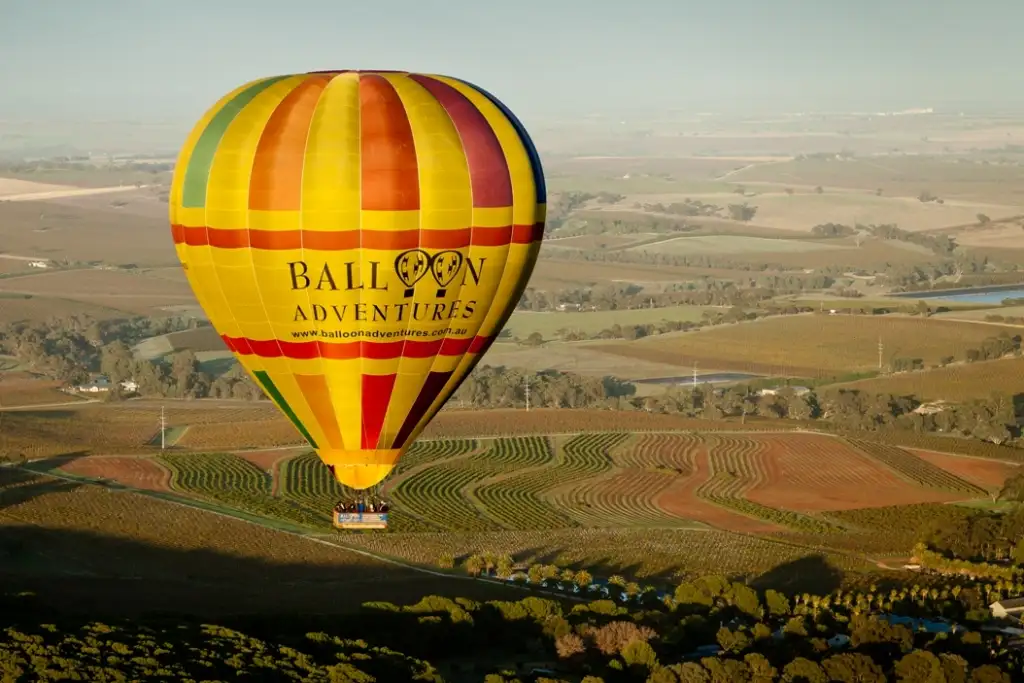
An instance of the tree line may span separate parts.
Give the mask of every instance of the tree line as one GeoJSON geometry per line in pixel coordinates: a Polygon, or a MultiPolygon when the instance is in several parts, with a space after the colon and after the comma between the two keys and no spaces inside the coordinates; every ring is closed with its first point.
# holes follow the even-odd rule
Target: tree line
{"type": "Polygon", "coordinates": [[[1022,656],[1007,633],[982,629],[986,619],[979,590],[955,584],[897,589],[839,590],[823,595],[784,593],[713,575],[685,581],[666,597],[625,605],[613,599],[568,602],[532,595],[515,600],[488,600],[427,596],[413,604],[365,603],[358,614],[347,616],[282,616],[269,620],[236,620],[232,627],[168,618],[113,624],[59,620],[60,626],[35,623],[22,598],[6,597],[0,603],[6,628],[0,632],[0,669],[9,681],[101,680],[200,680],[335,681],[341,683],[381,681],[483,681],[487,683],[845,683],[1009,683],[1024,672],[1022,656]],[[948,620],[958,627],[938,634],[886,617],[891,613],[905,619],[948,620]]]}

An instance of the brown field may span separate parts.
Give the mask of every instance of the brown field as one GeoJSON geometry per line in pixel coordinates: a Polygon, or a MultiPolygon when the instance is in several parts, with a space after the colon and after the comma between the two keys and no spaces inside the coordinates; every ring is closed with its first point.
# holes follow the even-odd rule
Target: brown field
{"type": "MultiPolygon", "coordinates": [[[[210,424],[219,425],[245,421],[256,423],[268,420],[291,427],[272,404],[263,401],[254,403],[206,401],[201,402],[167,401],[155,402],[130,401],[120,404],[96,403],[78,406],[72,405],[54,409],[5,411],[3,418],[3,428],[0,432],[0,452],[19,453],[31,458],[86,452],[105,454],[134,454],[155,452],[154,446],[147,445],[159,430],[160,412],[163,405],[169,428],[190,426],[185,438],[194,430],[210,424]]],[[[255,446],[265,447],[273,444],[256,442],[255,446]]],[[[296,437],[291,443],[297,443],[301,440],[296,437]]]]}
{"type": "Polygon", "coordinates": [[[629,359],[602,352],[595,343],[549,343],[538,347],[520,346],[515,344],[497,343],[489,350],[484,363],[493,366],[505,366],[537,371],[551,369],[583,375],[602,377],[610,375],[624,379],[670,377],[679,374],[679,368],[670,364],[629,359]]]}
{"type": "Polygon", "coordinates": [[[155,279],[124,272],[96,270],[69,270],[0,279],[0,292],[10,294],[29,294],[33,296],[53,297],[96,304],[141,313],[152,312],[156,308],[168,305],[193,303],[195,299],[187,284],[155,279]]]}
{"type": "MultiPolygon", "coordinates": [[[[634,411],[543,409],[524,410],[504,409],[505,410],[444,411],[438,414],[423,433],[423,438],[449,438],[590,432],[684,430],[740,429],[739,421],[715,421],[687,418],[682,416],[634,411]]],[[[741,429],[764,430],[785,429],[791,425],[767,421],[753,421],[749,419],[741,429]]],[[[790,427],[796,429],[802,425],[794,424],[790,427]]]]}
{"type": "Polygon", "coordinates": [[[100,320],[128,317],[131,313],[125,310],[108,306],[62,298],[2,293],[0,297],[0,325],[20,321],[42,321],[54,316],[59,317],[77,314],[100,320]]]}
{"type": "Polygon", "coordinates": [[[300,446],[293,449],[282,449],[247,451],[243,451],[235,453],[235,455],[253,464],[263,470],[274,473],[278,464],[285,460],[295,456],[302,449],[308,450],[308,446],[300,446]]]}
{"type": "Polygon", "coordinates": [[[10,469],[0,470],[0,530],[18,549],[12,560],[4,563],[2,581],[28,587],[37,583],[48,601],[101,614],[134,614],[157,611],[203,615],[351,611],[367,600],[412,601],[425,594],[468,595],[481,599],[509,596],[511,591],[497,586],[424,575],[337,547],[141,495],[76,484],[10,469]]]}
{"type": "MultiPolygon", "coordinates": [[[[879,196],[857,192],[839,192],[826,190],[823,194],[804,192],[787,196],[784,192],[759,194],[741,199],[758,209],[755,219],[759,224],[808,233],[815,225],[826,223],[855,224],[895,224],[902,229],[912,231],[930,230],[975,223],[977,214],[984,213],[994,220],[1024,214],[1024,204],[1003,205],[953,199],[945,200],[943,204],[919,201],[916,196],[920,189],[911,196],[879,196]]],[[[694,197],[708,201],[714,199],[703,197],[694,197]]]]}
{"type": "Polygon", "coordinates": [[[884,361],[896,358],[920,358],[933,365],[946,355],[962,356],[967,349],[978,347],[985,338],[997,335],[1001,329],[1014,330],[992,325],[895,316],[838,316],[802,315],[766,318],[755,322],[717,327],[695,332],[667,335],[626,343],[593,344],[589,348],[625,357],[686,367],[698,362],[702,370],[730,370],[766,374],[811,377],[821,377],[829,374],[877,369],[879,339],[884,345],[884,361]]]}
{"type": "Polygon", "coordinates": [[[1013,261],[1012,250],[1020,251],[1024,245],[1024,231],[1022,227],[1024,221],[1014,221],[980,227],[975,227],[953,231],[948,233],[956,238],[957,242],[961,245],[983,254],[992,254],[999,262],[1013,261]],[[1011,254],[1005,251],[1011,249],[1011,254]]]}
{"type": "Polygon", "coordinates": [[[87,456],[70,460],[59,468],[61,472],[90,478],[111,480],[129,487],[152,491],[168,491],[170,473],[157,460],[143,457],[87,456]]]}
{"type": "Polygon", "coordinates": [[[932,451],[914,449],[909,451],[922,459],[967,481],[993,492],[999,491],[1007,479],[1021,471],[1020,466],[1005,462],[932,451]]]}
{"type": "Polygon", "coordinates": [[[766,435],[755,437],[764,449],[752,454],[764,478],[746,492],[746,498],[764,506],[808,513],[958,500],[965,496],[910,485],[881,464],[836,438],[810,434],[766,435]]]}
{"type": "Polygon", "coordinates": [[[636,243],[656,238],[655,234],[648,234],[639,233],[627,235],[611,235],[607,234],[589,235],[581,235],[573,237],[555,238],[545,239],[544,248],[549,255],[552,249],[568,249],[588,251],[600,249],[611,249],[616,250],[624,248],[636,243]]]}
{"type": "Polygon", "coordinates": [[[10,178],[0,178],[0,198],[11,196],[68,189],[69,186],[61,185],[10,178]]]}
{"type": "Polygon", "coordinates": [[[1024,358],[1009,358],[971,363],[965,363],[924,371],[904,373],[839,385],[845,388],[856,389],[872,393],[889,393],[897,395],[912,395],[921,400],[942,400],[957,402],[989,398],[992,393],[1002,393],[1011,396],[1020,393],[1024,384],[1024,358]]]}
{"type": "Polygon", "coordinates": [[[112,265],[133,263],[140,266],[175,265],[176,261],[167,216],[143,216],[118,210],[110,202],[130,200],[133,191],[107,196],[108,205],[100,207],[42,201],[0,202],[0,237],[7,252],[56,259],[66,258],[75,261],[101,261],[112,265]]]}
{"type": "Polygon", "coordinates": [[[809,159],[775,164],[754,165],[729,177],[729,181],[737,184],[758,183],[797,188],[823,186],[827,192],[831,188],[854,188],[873,193],[876,188],[883,188],[883,196],[915,197],[926,189],[941,198],[996,202],[1013,206],[1024,205],[1024,169],[1013,166],[987,165],[980,163],[959,163],[955,160],[935,157],[884,157],[886,158],[846,161],[809,159]]]}
{"type": "Polygon", "coordinates": [[[0,376],[0,407],[11,407],[41,405],[77,401],[78,397],[60,391],[61,382],[36,378],[26,373],[9,373],[0,376]]]}
{"type": "Polygon", "coordinates": [[[298,444],[302,444],[302,437],[291,423],[282,416],[276,419],[249,421],[227,421],[209,424],[192,425],[176,446],[199,451],[215,451],[272,447],[298,444]]]}
{"type": "Polygon", "coordinates": [[[690,279],[698,276],[697,269],[667,267],[651,265],[601,262],[590,262],[579,260],[566,260],[555,258],[557,250],[542,252],[530,280],[530,286],[538,289],[553,288],[562,288],[611,283],[659,283],[690,279]]]}

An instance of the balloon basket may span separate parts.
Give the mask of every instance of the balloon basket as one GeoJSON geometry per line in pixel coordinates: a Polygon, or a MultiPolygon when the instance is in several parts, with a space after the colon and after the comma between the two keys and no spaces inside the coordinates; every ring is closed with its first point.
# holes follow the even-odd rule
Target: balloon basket
{"type": "Polygon", "coordinates": [[[338,529],[343,530],[383,530],[387,529],[388,513],[361,513],[335,512],[333,516],[333,526],[338,529]]]}

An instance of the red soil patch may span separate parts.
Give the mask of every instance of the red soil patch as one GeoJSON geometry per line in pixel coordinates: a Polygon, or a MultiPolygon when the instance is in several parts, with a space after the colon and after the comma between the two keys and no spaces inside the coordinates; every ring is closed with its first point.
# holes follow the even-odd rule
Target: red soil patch
{"type": "Polygon", "coordinates": [[[124,485],[143,490],[158,491],[169,491],[170,473],[154,460],[146,458],[117,457],[109,456],[90,456],[77,459],[61,466],[59,470],[79,476],[112,480],[124,485]]]}
{"type": "Polygon", "coordinates": [[[964,495],[927,489],[904,482],[879,463],[832,437],[812,434],[793,434],[789,435],[760,435],[752,437],[766,446],[766,450],[758,454],[761,468],[766,474],[766,479],[757,483],[746,492],[745,497],[753,502],[769,507],[807,513],[925,503],[945,502],[963,499],[964,495]]]}
{"type": "Polygon", "coordinates": [[[949,472],[967,481],[992,491],[1001,489],[1006,479],[1023,471],[1021,467],[1010,463],[974,457],[960,456],[932,451],[904,449],[929,463],[949,472]]]}
{"type": "Polygon", "coordinates": [[[671,515],[705,523],[725,530],[754,533],[776,532],[782,530],[779,526],[729,511],[698,498],[695,491],[708,480],[710,473],[706,449],[686,451],[687,461],[692,475],[679,477],[655,500],[655,505],[671,515]]]}

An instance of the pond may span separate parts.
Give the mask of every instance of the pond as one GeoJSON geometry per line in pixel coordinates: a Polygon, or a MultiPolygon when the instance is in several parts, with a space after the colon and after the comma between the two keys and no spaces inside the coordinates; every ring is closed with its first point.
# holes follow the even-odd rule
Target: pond
{"type": "MultiPolygon", "coordinates": [[[[721,384],[763,378],[759,375],[744,373],[736,373],[723,372],[719,373],[715,373],[697,374],[697,384],[721,384]]],[[[693,382],[693,375],[679,376],[633,380],[634,384],[675,385],[691,385],[693,382]]]]}
{"type": "Polygon", "coordinates": [[[1024,288],[1019,287],[1013,288],[999,288],[990,287],[986,288],[978,288],[971,290],[950,290],[946,292],[939,291],[917,292],[910,292],[894,295],[894,298],[937,300],[948,302],[976,304],[999,304],[1005,299],[1024,298],[1024,288]]]}

